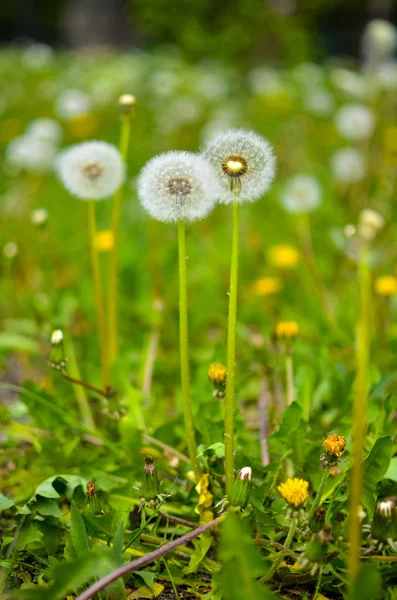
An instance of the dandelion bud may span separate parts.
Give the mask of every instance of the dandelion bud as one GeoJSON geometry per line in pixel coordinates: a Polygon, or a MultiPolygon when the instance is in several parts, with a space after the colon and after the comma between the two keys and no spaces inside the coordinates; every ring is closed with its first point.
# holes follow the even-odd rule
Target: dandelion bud
{"type": "Polygon", "coordinates": [[[375,279],[374,288],[375,286],[375,292],[379,295],[385,297],[390,297],[397,294],[397,278],[392,275],[384,275],[386,276],[381,276],[375,279]]]}
{"type": "Polygon", "coordinates": [[[131,112],[136,102],[135,96],[134,96],[130,94],[123,94],[119,99],[119,104],[120,112],[123,114],[129,115],[131,112]]]}
{"type": "Polygon", "coordinates": [[[89,481],[86,485],[86,493],[92,513],[95,515],[99,515],[103,512],[101,506],[98,493],[98,489],[94,481],[89,481]]]}
{"type": "Polygon", "coordinates": [[[151,456],[146,456],[144,464],[144,473],[142,486],[141,491],[141,495],[145,500],[149,502],[155,500],[159,493],[159,481],[156,468],[154,464],[154,460],[151,456]]]}
{"type": "Polygon", "coordinates": [[[209,379],[215,386],[220,387],[225,387],[226,383],[227,374],[227,370],[225,366],[219,363],[212,363],[209,368],[208,375],[209,379]]]}
{"type": "Polygon", "coordinates": [[[359,219],[359,223],[358,230],[360,238],[365,242],[373,240],[376,235],[384,226],[384,219],[382,215],[371,209],[364,209],[360,214],[359,219]]]}
{"type": "Polygon", "coordinates": [[[244,509],[247,505],[249,500],[251,488],[252,475],[252,471],[251,467],[244,467],[238,472],[233,484],[230,496],[229,501],[232,506],[237,507],[244,509]]]}
{"type": "Polygon", "coordinates": [[[241,202],[253,202],[262,196],[269,188],[275,176],[276,168],[276,161],[272,148],[268,142],[260,136],[252,132],[241,129],[234,129],[216,134],[207,144],[202,152],[215,168],[221,191],[219,202],[226,204],[236,201],[241,202]]]}
{"type": "Polygon", "coordinates": [[[323,446],[331,462],[336,459],[340,457],[344,451],[346,447],[346,439],[342,436],[332,433],[327,436],[323,442],[323,446]]]}
{"type": "Polygon", "coordinates": [[[66,359],[64,353],[63,336],[63,332],[59,329],[52,331],[51,338],[51,343],[50,366],[57,370],[61,370],[65,368],[66,364],[66,359]]]}
{"type": "Polygon", "coordinates": [[[307,481],[297,478],[288,478],[284,483],[280,484],[277,488],[281,495],[288,503],[296,508],[300,507],[307,499],[309,495],[308,491],[308,487],[309,483],[307,481]]]}
{"type": "Polygon", "coordinates": [[[397,509],[395,503],[390,500],[385,500],[377,503],[371,526],[371,531],[374,538],[379,541],[384,542],[388,539],[397,539],[397,509]]]}
{"type": "Polygon", "coordinates": [[[296,338],[299,332],[299,329],[297,323],[293,321],[286,321],[284,322],[279,322],[276,326],[275,330],[275,334],[278,339],[285,340],[292,340],[296,338]]]}
{"type": "Polygon", "coordinates": [[[43,228],[47,223],[48,217],[48,211],[44,208],[36,208],[31,214],[31,220],[32,224],[39,228],[43,228]]]}
{"type": "Polygon", "coordinates": [[[141,204],[152,217],[163,222],[175,222],[181,220],[191,222],[205,217],[213,208],[218,195],[218,187],[212,167],[204,157],[192,153],[180,151],[173,151],[159,155],[150,160],[141,172],[138,181],[138,194],[141,204]]]}
{"type": "Polygon", "coordinates": [[[57,169],[62,182],[72,195],[84,200],[101,199],[112,195],[120,186],[124,178],[124,165],[119,151],[113,146],[107,143],[98,141],[92,141],[73,146],[62,152],[57,159],[57,169]]]}

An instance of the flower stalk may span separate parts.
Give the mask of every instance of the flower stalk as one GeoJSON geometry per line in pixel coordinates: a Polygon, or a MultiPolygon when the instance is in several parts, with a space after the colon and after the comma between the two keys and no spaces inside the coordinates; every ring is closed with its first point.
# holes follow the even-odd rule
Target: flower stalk
{"type": "Polygon", "coordinates": [[[350,585],[352,585],[359,569],[361,537],[361,525],[359,517],[360,500],[363,486],[363,461],[367,406],[370,329],[371,283],[371,275],[369,263],[369,245],[363,242],[360,254],[359,269],[358,277],[359,281],[360,313],[359,321],[357,325],[357,340],[356,351],[357,369],[353,407],[353,446],[352,451],[353,457],[351,490],[350,497],[350,513],[349,528],[350,550],[348,564],[348,572],[350,585]]]}
{"type": "MultiPolygon", "coordinates": [[[[280,555],[274,560],[272,565],[267,574],[260,579],[260,583],[265,583],[272,579],[273,575],[275,574],[281,563],[284,557],[283,554],[280,555]]],[[[297,524],[295,519],[296,518],[292,517],[291,525],[284,545],[285,548],[289,549],[293,539],[296,529],[297,524]]]]}
{"type": "Polygon", "coordinates": [[[294,386],[293,363],[292,356],[291,352],[287,353],[285,358],[286,378],[287,401],[287,405],[289,405],[295,400],[294,386]]]}
{"type": "Polygon", "coordinates": [[[229,298],[228,330],[227,347],[227,373],[225,403],[224,428],[225,460],[226,494],[230,495],[232,489],[234,478],[234,431],[235,409],[235,372],[236,350],[236,332],[237,310],[238,278],[239,234],[240,206],[236,199],[233,203],[233,224],[229,298]]]}
{"type": "Polygon", "coordinates": [[[196,480],[198,483],[201,473],[201,471],[197,456],[191,397],[189,365],[188,358],[189,354],[188,341],[188,324],[187,301],[187,280],[186,257],[186,244],[185,223],[182,219],[178,221],[178,241],[179,263],[179,318],[180,360],[183,409],[189,456],[194,470],[196,480]]]}
{"type": "MultiPolygon", "coordinates": [[[[112,212],[112,229],[114,237],[114,241],[110,259],[109,282],[108,316],[109,336],[109,360],[111,366],[117,358],[118,344],[118,273],[120,234],[121,206],[122,202],[123,184],[114,193],[112,212]]],[[[121,132],[119,149],[123,161],[126,161],[129,146],[132,116],[133,116],[132,107],[135,101],[134,96],[125,95],[120,98],[121,122],[121,132]],[[123,102],[123,97],[128,103],[123,102]]]]}
{"type": "Polygon", "coordinates": [[[321,503],[328,476],[332,466],[327,466],[329,467],[324,468],[321,481],[318,489],[316,497],[312,505],[307,517],[307,521],[310,523],[314,516],[317,510],[321,503]]]}

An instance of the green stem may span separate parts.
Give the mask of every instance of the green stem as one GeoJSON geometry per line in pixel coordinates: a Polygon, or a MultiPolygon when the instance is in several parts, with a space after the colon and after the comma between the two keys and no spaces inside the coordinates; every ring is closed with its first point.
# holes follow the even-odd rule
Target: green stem
{"type": "Polygon", "coordinates": [[[289,352],[286,356],[285,364],[286,370],[286,377],[287,399],[287,405],[290,405],[294,400],[294,388],[293,365],[292,356],[289,352]]]}
{"type": "MultiPolygon", "coordinates": [[[[120,237],[120,227],[123,184],[114,194],[112,213],[112,228],[114,241],[110,259],[109,282],[109,346],[109,359],[111,366],[117,358],[118,344],[118,270],[120,237]]],[[[124,161],[126,160],[128,151],[130,137],[131,123],[131,114],[122,114],[121,121],[120,153],[124,161]]]]}
{"type": "MultiPolygon", "coordinates": [[[[276,572],[284,557],[283,555],[276,557],[271,567],[266,575],[260,579],[260,583],[265,583],[270,580],[276,572]]],[[[292,516],[292,521],[284,546],[285,548],[289,549],[293,539],[296,529],[296,521],[292,516]]]]}
{"type": "Polygon", "coordinates": [[[192,406],[191,398],[188,353],[188,323],[187,300],[187,280],[186,257],[186,245],[185,224],[183,220],[178,220],[178,240],[179,262],[179,315],[180,359],[182,394],[185,425],[189,455],[195,475],[197,484],[201,474],[200,466],[197,457],[197,453],[194,429],[192,406]]]}
{"type": "Polygon", "coordinates": [[[361,537],[361,525],[359,515],[360,502],[363,484],[363,461],[366,424],[368,385],[368,370],[370,335],[371,276],[369,261],[369,248],[364,245],[361,250],[359,266],[360,316],[357,326],[357,342],[356,347],[357,369],[353,407],[353,443],[352,456],[353,460],[351,485],[349,530],[350,548],[348,564],[349,581],[351,586],[356,576],[359,568],[361,537]]]}
{"type": "Polygon", "coordinates": [[[326,467],[323,471],[322,478],[318,489],[317,494],[313,503],[307,517],[307,521],[310,523],[316,512],[321,503],[325,487],[329,474],[331,467],[326,467]]]}
{"type": "Polygon", "coordinates": [[[88,223],[90,246],[90,255],[96,305],[98,324],[100,351],[100,359],[104,389],[106,390],[110,383],[109,378],[108,355],[106,344],[106,332],[104,308],[104,299],[100,271],[98,256],[95,246],[96,220],[95,213],[95,200],[88,200],[88,223]]]}
{"type": "MultiPolygon", "coordinates": [[[[87,397],[83,386],[74,382],[73,383],[73,387],[80,410],[82,421],[88,428],[95,430],[95,424],[87,397]]],[[[72,339],[66,335],[64,339],[66,355],[68,358],[68,368],[72,379],[81,382],[81,377],[76,358],[72,339]]]]}
{"type": "Polygon", "coordinates": [[[237,310],[238,274],[239,238],[239,204],[236,200],[233,204],[233,220],[232,243],[229,298],[228,330],[227,349],[227,376],[225,402],[224,429],[225,461],[226,493],[230,495],[234,477],[234,430],[235,396],[235,372],[236,350],[236,332],[237,310]]]}

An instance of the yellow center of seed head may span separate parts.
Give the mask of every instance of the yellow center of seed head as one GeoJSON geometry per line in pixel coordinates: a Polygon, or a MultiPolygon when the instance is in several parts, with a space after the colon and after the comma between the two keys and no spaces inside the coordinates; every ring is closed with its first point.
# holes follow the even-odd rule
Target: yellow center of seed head
{"type": "Polygon", "coordinates": [[[342,436],[335,434],[329,434],[324,441],[323,444],[325,450],[330,456],[334,456],[338,457],[342,454],[345,449],[346,445],[346,439],[342,436]]]}
{"type": "Polygon", "coordinates": [[[283,498],[291,505],[297,508],[301,506],[305,502],[309,495],[308,490],[308,482],[304,480],[297,478],[289,478],[283,483],[278,486],[278,490],[283,498]]]}
{"type": "Polygon", "coordinates": [[[243,157],[239,156],[231,155],[225,159],[222,163],[221,167],[223,171],[228,177],[235,178],[239,178],[247,172],[248,166],[247,161],[243,157]]]}
{"type": "Polygon", "coordinates": [[[84,166],[83,171],[87,178],[91,180],[92,181],[96,181],[101,175],[103,171],[103,168],[98,163],[92,162],[94,163],[89,163],[84,166]]]}

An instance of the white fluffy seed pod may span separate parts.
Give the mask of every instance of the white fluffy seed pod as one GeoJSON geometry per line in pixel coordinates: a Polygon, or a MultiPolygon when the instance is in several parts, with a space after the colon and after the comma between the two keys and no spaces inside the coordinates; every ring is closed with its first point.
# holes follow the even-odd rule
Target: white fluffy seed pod
{"type": "Polygon", "coordinates": [[[89,95],[85,92],[81,90],[73,88],[67,88],[61,92],[56,101],[55,106],[56,112],[59,117],[67,120],[89,112],[91,108],[91,100],[89,95]]]}
{"type": "Polygon", "coordinates": [[[334,178],[339,182],[345,184],[355,183],[362,180],[365,177],[367,170],[365,159],[361,151],[353,147],[345,147],[347,148],[342,148],[336,151],[331,158],[331,168],[334,178]]]}
{"type": "Polygon", "coordinates": [[[276,168],[276,160],[271,146],[266,140],[253,132],[242,129],[232,129],[228,131],[216,134],[205,146],[203,153],[214,167],[220,184],[221,194],[218,200],[222,203],[227,204],[237,201],[241,203],[254,201],[261,197],[269,188],[275,176],[276,168]]]}
{"type": "Polygon", "coordinates": [[[62,182],[72,195],[85,200],[93,199],[98,200],[112,195],[120,186],[124,178],[125,169],[120,153],[113,145],[99,141],[90,141],[70,147],[61,153],[57,160],[57,170],[62,182]]]}
{"type": "Polygon", "coordinates": [[[316,179],[307,175],[297,175],[290,178],[287,182],[281,200],[283,206],[286,211],[293,214],[298,214],[307,212],[311,212],[317,208],[321,201],[322,190],[316,179]]]}
{"type": "Polygon", "coordinates": [[[219,194],[216,178],[213,169],[206,159],[202,155],[181,151],[171,151],[157,156],[150,160],[143,169],[138,179],[138,194],[141,204],[152,217],[163,222],[175,222],[181,220],[189,222],[203,218],[212,210],[219,194]]]}
{"type": "Polygon", "coordinates": [[[53,143],[45,139],[28,134],[19,136],[11,141],[7,146],[6,151],[6,161],[9,166],[17,171],[25,170],[29,172],[38,173],[43,173],[52,169],[55,159],[57,150],[53,143]]]}
{"type": "Polygon", "coordinates": [[[385,221],[382,215],[375,211],[371,209],[363,209],[359,216],[359,224],[358,229],[359,235],[361,239],[367,242],[372,241],[380,230],[384,227],[385,221]]]}
{"type": "Polygon", "coordinates": [[[335,119],[335,124],[339,134],[349,140],[358,141],[368,139],[373,133],[375,126],[375,117],[373,112],[365,105],[357,103],[353,103],[341,107],[336,114],[335,119]]]}
{"type": "Polygon", "coordinates": [[[391,55],[397,46],[397,30],[393,24],[383,19],[374,19],[366,25],[363,37],[363,52],[366,59],[371,62],[383,60],[391,55]]]}
{"type": "Polygon", "coordinates": [[[34,137],[48,141],[54,144],[59,144],[61,140],[62,136],[62,128],[59,123],[54,120],[46,118],[40,118],[30,122],[26,130],[28,135],[32,135],[34,137]]]}

